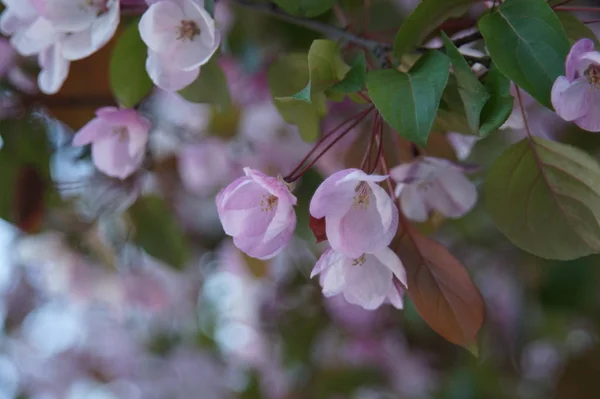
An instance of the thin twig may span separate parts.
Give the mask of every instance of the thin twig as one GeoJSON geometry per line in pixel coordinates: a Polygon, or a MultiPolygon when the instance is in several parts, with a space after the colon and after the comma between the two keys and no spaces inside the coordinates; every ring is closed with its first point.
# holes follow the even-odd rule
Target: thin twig
{"type": "Polygon", "coordinates": [[[552,8],[556,11],[569,11],[576,12],[580,11],[595,12],[600,12],[600,7],[587,7],[571,6],[565,7],[559,6],[552,8]]]}
{"type": "Polygon", "coordinates": [[[352,33],[346,30],[329,25],[313,19],[289,15],[274,4],[270,3],[258,3],[248,0],[233,0],[233,2],[241,6],[274,16],[280,19],[290,23],[316,31],[334,40],[338,40],[352,42],[372,50],[377,48],[381,48],[385,51],[391,51],[391,46],[387,43],[382,42],[365,38],[352,33]]]}

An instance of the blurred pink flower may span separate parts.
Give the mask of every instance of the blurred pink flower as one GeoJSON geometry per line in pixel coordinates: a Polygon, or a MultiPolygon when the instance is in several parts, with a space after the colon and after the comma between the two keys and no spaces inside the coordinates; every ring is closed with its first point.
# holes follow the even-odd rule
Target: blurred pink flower
{"type": "Polygon", "coordinates": [[[388,176],[374,175],[369,175],[358,169],[346,169],[334,174],[329,177],[319,186],[310,202],[310,214],[315,218],[320,219],[325,217],[327,238],[332,248],[336,251],[342,253],[350,258],[358,258],[367,253],[372,253],[388,246],[397,230],[398,224],[398,210],[385,190],[376,183],[384,181],[388,176]]]}
{"type": "Polygon", "coordinates": [[[584,130],[595,132],[600,132],[600,114],[596,111],[600,101],[600,52],[594,51],[594,41],[584,38],[575,43],[568,54],[566,61],[566,76],[559,76],[552,87],[552,103],[557,114],[566,121],[572,121],[584,130]]]}
{"type": "Polygon", "coordinates": [[[415,221],[424,222],[429,218],[431,211],[435,209],[447,217],[452,218],[458,218],[463,216],[473,208],[477,199],[477,190],[473,183],[465,177],[464,173],[466,169],[445,159],[429,157],[423,157],[409,163],[399,165],[391,169],[390,176],[397,182],[396,194],[399,198],[402,211],[408,218],[415,221]]]}
{"type": "Polygon", "coordinates": [[[227,79],[230,93],[233,100],[237,103],[244,106],[258,103],[270,100],[270,94],[268,86],[266,69],[262,69],[254,73],[248,72],[244,70],[243,66],[232,57],[221,57],[218,64],[222,67],[227,79]]]}
{"type": "Polygon", "coordinates": [[[172,91],[180,90],[194,81],[200,72],[200,67],[208,62],[220,44],[220,35],[211,16],[203,9],[202,1],[194,0],[162,0],[153,3],[143,15],[139,24],[139,28],[142,39],[149,48],[146,66],[149,75],[155,84],[165,90],[172,91]]]}
{"type": "Polygon", "coordinates": [[[118,109],[114,107],[107,107],[96,110],[97,117],[84,126],[73,138],[73,146],[81,146],[92,143],[92,160],[98,169],[109,176],[125,179],[137,170],[144,159],[150,126],[150,122],[132,109],[118,109]]]}
{"type": "Polygon", "coordinates": [[[220,219],[226,233],[234,238],[235,245],[250,256],[261,259],[271,258],[280,253],[290,240],[296,225],[296,216],[293,208],[296,204],[297,200],[283,181],[249,168],[243,168],[246,176],[238,178],[219,193],[216,199],[220,219]]]}
{"type": "Polygon", "coordinates": [[[362,307],[368,310],[376,309],[387,300],[396,307],[401,309],[403,305],[402,296],[392,279],[397,278],[406,287],[407,283],[406,272],[400,258],[390,249],[386,247],[372,253],[364,254],[354,259],[331,249],[325,251],[315,266],[311,274],[311,278],[319,274],[324,296],[329,297],[343,293],[344,297],[348,302],[362,307]]]}
{"type": "Polygon", "coordinates": [[[191,192],[201,195],[208,194],[221,187],[233,178],[233,165],[229,155],[229,144],[217,138],[209,138],[197,144],[186,145],[179,154],[178,161],[178,168],[181,179],[185,188],[191,192]]]}

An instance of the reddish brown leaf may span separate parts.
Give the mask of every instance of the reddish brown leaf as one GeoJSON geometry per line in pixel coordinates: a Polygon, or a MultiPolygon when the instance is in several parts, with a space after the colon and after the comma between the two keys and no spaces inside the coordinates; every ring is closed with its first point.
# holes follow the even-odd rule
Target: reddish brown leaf
{"type": "Polygon", "coordinates": [[[481,294],[462,265],[440,244],[423,235],[413,226],[409,226],[405,232],[404,238],[400,244],[400,254],[407,271],[408,281],[408,294],[423,319],[438,333],[446,339],[451,342],[472,350],[477,339],[477,335],[483,323],[484,317],[484,304],[481,294]]]}
{"type": "Polygon", "coordinates": [[[326,231],[326,225],[325,218],[317,219],[312,216],[310,216],[309,226],[316,238],[316,242],[319,243],[327,240],[326,231]]]}
{"type": "Polygon", "coordinates": [[[15,196],[14,201],[15,223],[19,228],[28,233],[33,233],[38,231],[41,226],[44,213],[44,196],[45,184],[43,179],[35,168],[30,166],[24,166],[19,172],[16,181],[15,196]]]}

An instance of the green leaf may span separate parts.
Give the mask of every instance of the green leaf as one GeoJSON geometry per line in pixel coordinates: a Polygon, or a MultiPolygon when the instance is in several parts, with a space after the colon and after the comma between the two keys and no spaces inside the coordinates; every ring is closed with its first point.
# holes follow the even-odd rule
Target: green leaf
{"type": "Polygon", "coordinates": [[[129,209],[129,213],[135,229],[134,241],[150,255],[166,263],[179,269],[183,268],[189,256],[189,249],[184,232],[173,217],[173,213],[168,207],[164,200],[155,196],[146,196],[138,199],[129,209]]]}
{"type": "Polygon", "coordinates": [[[480,123],[480,115],[486,103],[490,99],[490,95],[484,85],[479,81],[466,61],[457,48],[444,32],[442,36],[448,57],[450,58],[457,81],[459,94],[462,100],[469,126],[472,133],[478,134],[480,123]]]}
{"type": "Polygon", "coordinates": [[[544,0],[507,0],[492,13],[482,17],[479,23],[479,28],[485,40],[489,52],[499,69],[510,79],[525,90],[546,107],[551,108],[550,94],[552,86],[558,76],[564,75],[564,69],[565,59],[570,49],[570,45],[567,37],[557,16],[544,0]]]}
{"type": "Polygon", "coordinates": [[[219,105],[222,109],[226,109],[230,104],[230,96],[226,77],[220,66],[218,65],[217,58],[213,56],[209,62],[201,67],[200,73],[197,79],[189,85],[178,92],[182,97],[191,102],[198,103],[211,103],[219,105]]]}
{"type": "Polygon", "coordinates": [[[351,63],[350,69],[342,80],[333,86],[328,90],[349,94],[358,92],[364,90],[367,71],[366,59],[364,53],[360,52],[357,56],[351,63]]]}
{"type": "Polygon", "coordinates": [[[568,38],[572,44],[579,40],[583,38],[587,38],[593,40],[596,45],[600,45],[598,39],[591,29],[580,21],[577,17],[569,12],[562,11],[556,13],[559,19],[562,26],[566,33],[568,38]]]}
{"type": "Polygon", "coordinates": [[[153,89],[153,84],[146,71],[147,47],[141,39],[138,28],[139,19],[135,19],[124,31],[119,38],[114,48],[110,62],[109,69],[109,75],[111,88],[114,95],[121,104],[125,107],[131,108],[138,104],[153,89]]]}
{"type": "Polygon", "coordinates": [[[49,167],[51,152],[50,144],[46,132],[46,127],[41,119],[29,117],[21,119],[10,119],[0,121],[0,127],[2,134],[3,145],[0,157],[0,183],[4,189],[4,193],[0,198],[0,218],[16,224],[28,216],[20,213],[24,211],[36,211],[35,207],[43,205],[50,199],[50,195],[58,196],[53,185],[47,184],[50,180],[50,171],[49,167]],[[28,184],[24,186],[27,191],[19,195],[19,184],[27,183],[17,181],[24,168],[31,168],[38,174],[42,181],[41,192],[30,188],[28,184]]]}
{"type": "Polygon", "coordinates": [[[438,51],[430,51],[418,60],[408,73],[403,73],[393,69],[375,70],[368,73],[367,78],[367,87],[372,100],[386,122],[403,137],[421,146],[425,146],[437,111],[442,94],[448,80],[450,61],[446,56],[438,51]]]}
{"type": "Polygon", "coordinates": [[[577,148],[537,137],[532,137],[513,145],[502,155],[496,161],[489,173],[485,189],[486,203],[487,209],[499,230],[504,234],[518,247],[543,258],[563,260],[573,259],[600,251],[600,165],[590,156],[577,148]]]}
{"type": "Polygon", "coordinates": [[[510,93],[510,82],[498,69],[493,62],[484,79],[484,84],[491,96],[491,97],[482,110],[481,116],[480,135],[485,138],[504,124],[512,112],[514,107],[514,98],[510,93]]]}
{"type": "Polygon", "coordinates": [[[333,7],[337,0],[273,0],[276,4],[289,14],[296,16],[312,18],[322,14],[326,12],[333,7]]]}
{"type": "Polygon", "coordinates": [[[320,131],[320,121],[327,111],[325,93],[313,93],[311,103],[289,96],[293,93],[296,93],[306,88],[306,83],[309,79],[308,58],[306,54],[300,53],[293,53],[281,57],[272,64],[268,72],[268,81],[271,94],[274,98],[275,105],[285,121],[298,126],[301,135],[304,140],[310,142],[315,140],[320,131]]]}
{"type": "Polygon", "coordinates": [[[423,0],[408,17],[401,26],[395,37],[393,48],[393,54],[398,60],[403,54],[408,52],[424,41],[436,28],[446,20],[453,17],[457,17],[465,13],[476,0],[423,0]]]}
{"type": "Polygon", "coordinates": [[[313,95],[323,92],[344,78],[349,69],[340,56],[340,46],[335,42],[328,40],[319,39],[313,41],[308,53],[309,83],[300,91],[290,97],[310,103],[311,103],[313,95]]]}

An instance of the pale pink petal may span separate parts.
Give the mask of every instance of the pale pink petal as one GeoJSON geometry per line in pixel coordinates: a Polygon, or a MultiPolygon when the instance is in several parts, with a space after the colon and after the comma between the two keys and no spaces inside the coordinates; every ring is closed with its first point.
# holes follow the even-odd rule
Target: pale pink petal
{"type": "Polygon", "coordinates": [[[120,140],[119,136],[113,134],[105,138],[94,141],[92,148],[92,159],[97,168],[104,173],[109,176],[121,179],[125,179],[138,169],[143,160],[143,155],[136,157],[129,156],[127,143],[120,140]]]}
{"type": "Polygon", "coordinates": [[[400,259],[396,253],[388,247],[385,247],[372,254],[379,262],[389,268],[397,279],[403,284],[405,288],[408,288],[406,271],[400,259]]]}
{"type": "Polygon", "coordinates": [[[424,195],[430,206],[450,218],[456,218],[464,216],[467,212],[471,210],[475,204],[477,199],[477,192],[473,183],[466,178],[463,174],[451,170],[449,171],[443,171],[427,191],[424,195]]]}
{"type": "Polygon", "coordinates": [[[296,197],[290,192],[288,187],[284,183],[278,179],[270,176],[268,176],[261,172],[247,167],[243,169],[245,174],[259,184],[266,190],[271,194],[276,196],[281,200],[291,204],[296,205],[297,201],[296,197]]]}
{"type": "Polygon", "coordinates": [[[70,62],[62,57],[61,53],[60,46],[57,44],[39,54],[39,62],[41,69],[41,71],[38,76],[38,85],[41,91],[46,94],[54,94],[58,92],[67,78],[69,72],[70,62]]]}
{"type": "Polygon", "coordinates": [[[290,228],[293,225],[295,228],[296,220],[296,216],[292,205],[283,201],[278,200],[278,204],[272,219],[264,233],[263,240],[265,241],[269,241],[280,234],[283,231],[290,228]]]}
{"type": "Polygon", "coordinates": [[[148,130],[139,129],[135,127],[131,128],[128,127],[128,152],[131,157],[135,157],[140,153],[144,153],[148,142],[148,130]]]}
{"type": "Polygon", "coordinates": [[[592,88],[585,77],[578,78],[571,83],[564,77],[559,77],[555,82],[552,89],[551,96],[552,103],[555,110],[558,115],[565,120],[572,121],[585,115],[589,112],[591,104],[586,101],[586,94],[592,88]]]}
{"type": "Polygon", "coordinates": [[[28,28],[19,31],[12,36],[11,43],[20,54],[26,56],[36,55],[50,47],[58,39],[59,35],[50,21],[43,18],[37,18],[28,28]]]}
{"type": "Polygon", "coordinates": [[[142,39],[151,50],[158,52],[175,47],[177,43],[176,29],[186,17],[183,12],[180,6],[174,2],[168,1],[160,1],[150,6],[143,15],[139,23],[139,30],[142,39]]]}
{"type": "MultiPolygon", "coordinates": [[[[372,183],[368,183],[372,191],[376,207],[382,222],[383,230],[391,232],[390,242],[394,235],[397,229],[398,221],[398,216],[397,209],[387,191],[377,184],[372,183]]],[[[382,240],[386,242],[386,239],[382,240]]]]}
{"type": "Polygon", "coordinates": [[[398,309],[403,309],[403,300],[404,290],[400,284],[395,280],[393,280],[392,285],[388,294],[385,301],[389,303],[393,306],[398,309]]]}
{"type": "Polygon", "coordinates": [[[422,162],[422,160],[417,160],[412,162],[398,165],[390,170],[390,176],[394,181],[402,183],[411,184],[415,182],[427,180],[435,176],[437,169],[437,167],[430,162],[422,162]]]}
{"type": "Polygon", "coordinates": [[[318,267],[322,270],[322,291],[325,297],[330,297],[339,294],[344,289],[345,281],[345,272],[347,269],[346,263],[351,262],[351,260],[339,253],[332,250],[328,250],[320,257],[318,264],[321,263],[324,265],[318,267]]]}
{"type": "Polygon", "coordinates": [[[149,50],[146,65],[147,72],[155,85],[167,91],[177,91],[183,89],[194,81],[198,76],[200,72],[200,68],[189,71],[184,71],[179,69],[175,69],[171,66],[170,66],[168,61],[163,61],[159,55],[151,50],[149,50]]]}
{"type": "Polygon", "coordinates": [[[592,132],[600,132],[600,112],[597,111],[600,104],[600,90],[595,88],[591,88],[587,94],[586,97],[587,106],[589,107],[589,112],[583,116],[579,118],[574,121],[579,127],[585,130],[592,132]]]}
{"type": "Polygon", "coordinates": [[[427,221],[429,214],[429,210],[428,210],[424,199],[419,191],[418,187],[411,185],[404,187],[400,197],[400,203],[402,211],[407,218],[414,221],[423,222],[427,221]]]}
{"type": "Polygon", "coordinates": [[[84,1],[74,5],[74,0],[46,0],[44,16],[51,21],[53,26],[58,30],[62,32],[79,32],[88,28],[93,22],[97,15],[98,11],[97,7],[84,1]]]}
{"type": "Polygon", "coordinates": [[[463,160],[468,158],[475,144],[478,140],[478,137],[473,135],[468,135],[452,132],[446,134],[447,140],[454,150],[456,155],[459,160],[463,160]]]}
{"type": "Polygon", "coordinates": [[[36,17],[32,15],[31,19],[24,19],[19,16],[13,9],[5,9],[0,16],[0,32],[5,35],[8,36],[15,34],[18,30],[26,28],[32,21],[36,17]]]}
{"type": "Polygon", "coordinates": [[[69,35],[63,40],[63,47],[62,51],[64,57],[70,60],[77,60],[85,58],[97,51],[107,43],[114,35],[119,23],[119,10],[118,6],[112,6],[108,13],[96,18],[90,27],[80,32],[76,32],[69,35]]]}
{"type": "Polygon", "coordinates": [[[389,292],[392,285],[392,274],[391,270],[381,263],[372,255],[367,255],[365,263],[361,265],[350,265],[345,267],[345,285],[343,291],[345,299],[350,303],[360,306],[368,310],[372,310],[377,308],[382,305],[389,292]]]}
{"type": "Polygon", "coordinates": [[[359,182],[353,181],[347,182],[340,184],[343,179],[356,170],[354,169],[345,169],[330,176],[317,188],[311,200],[309,209],[312,216],[318,219],[324,217],[329,213],[335,211],[343,211],[352,206],[353,200],[355,194],[354,189],[359,182]]]}
{"type": "Polygon", "coordinates": [[[250,237],[242,236],[234,237],[233,240],[236,246],[250,256],[259,259],[269,259],[274,257],[282,251],[289,242],[293,234],[295,226],[295,218],[294,223],[276,237],[269,241],[263,241],[261,236],[250,237]]]}
{"type": "Polygon", "coordinates": [[[261,186],[246,178],[240,178],[235,181],[224,190],[231,190],[227,193],[223,194],[223,192],[218,196],[217,201],[219,208],[219,213],[223,227],[226,233],[234,237],[239,235],[250,236],[255,236],[265,232],[272,220],[275,214],[275,209],[266,212],[261,209],[261,201],[265,200],[268,194],[261,186]],[[230,188],[233,184],[234,188],[230,188]]]}
{"type": "Polygon", "coordinates": [[[594,42],[589,39],[585,38],[576,42],[572,47],[566,59],[566,76],[569,81],[573,81],[574,80],[581,75],[583,71],[581,71],[580,66],[581,57],[588,52],[593,51],[594,47],[594,42]]]}
{"type": "Polygon", "coordinates": [[[106,137],[112,134],[109,126],[107,126],[105,122],[98,118],[92,120],[79,130],[73,138],[72,143],[73,146],[82,146],[93,142],[104,137],[106,137]]]}
{"type": "Polygon", "coordinates": [[[331,256],[331,252],[333,252],[332,248],[327,248],[329,249],[326,249],[318,260],[310,274],[310,278],[313,278],[317,275],[323,272],[329,265],[329,257],[331,256]]]}

